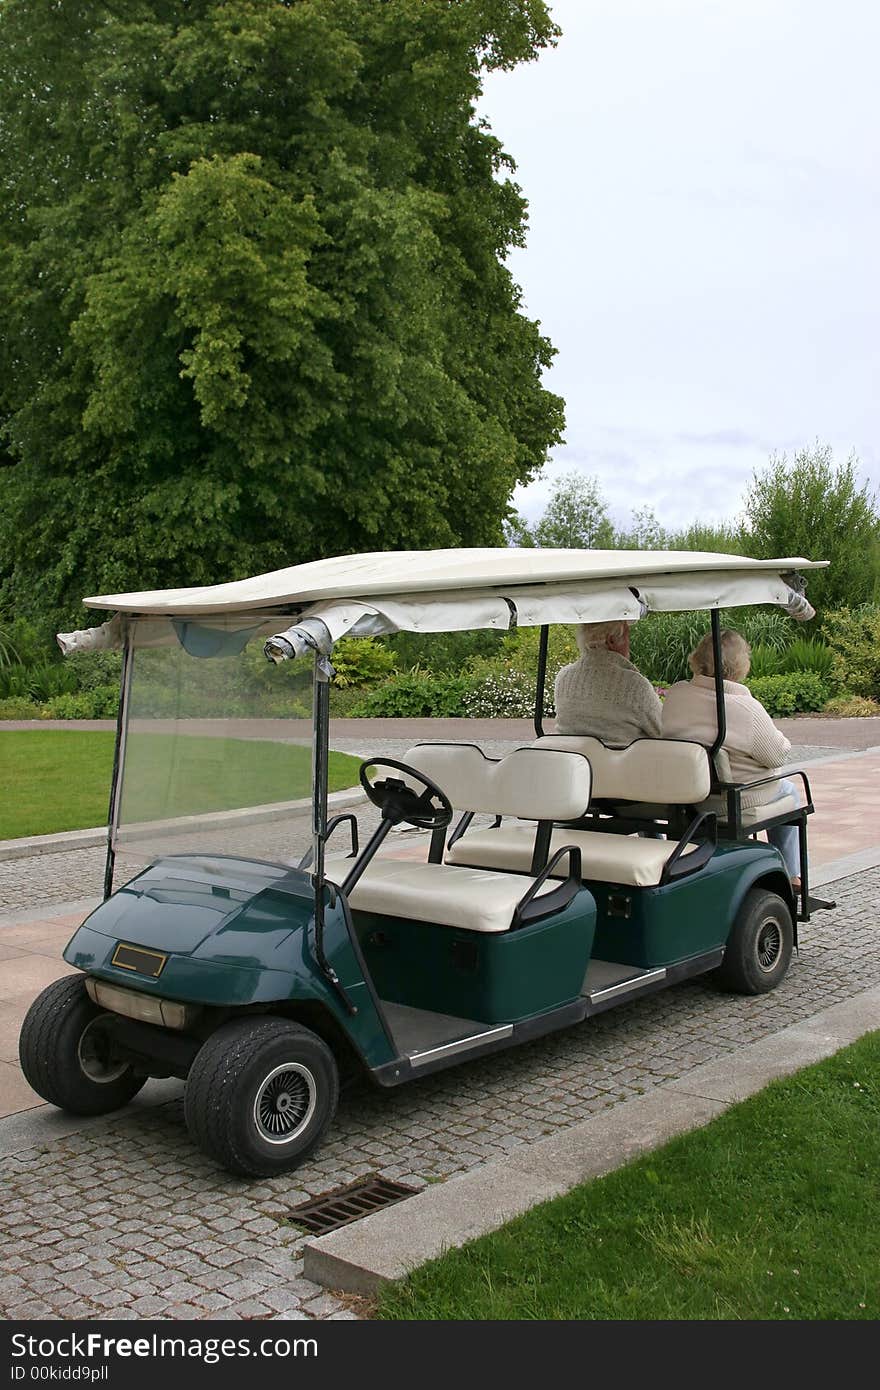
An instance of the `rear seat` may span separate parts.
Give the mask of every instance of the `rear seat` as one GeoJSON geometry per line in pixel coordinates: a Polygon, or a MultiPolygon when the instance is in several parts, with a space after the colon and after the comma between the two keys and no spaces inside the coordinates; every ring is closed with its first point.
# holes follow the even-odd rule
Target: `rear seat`
{"type": "MultiPolygon", "coordinates": [[[[642,887],[658,886],[678,843],[665,840],[651,840],[599,831],[584,831],[558,829],[551,836],[551,855],[564,845],[573,845],[581,850],[584,880],[642,887]]],[[[526,872],[530,863],[531,849],[529,834],[515,825],[468,832],[452,846],[447,855],[447,864],[526,872]]],[[[697,844],[689,843],[684,847],[687,853],[697,849],[697,844]]],[[[557,869],[556,873],[564,877],[565,869],[557,869]]]]}
{"type": "MultiPolygon", "coordinates": [[[[592,798],[612,802],[658,802],[657,809],[667,806],[697,807],[707,799],[711,785],[711,770],[706,747],[695,743],[670,740],[639,739],[624,749],[608,748],[596,738],[552,736],[537,741],[534,750],[579,753],[590,761],[592,773],[592,798]]],[[[672,859],[677,852],[679,872],[699,867],[703,860],[689,862],[683,857],[699,849],[694,842],[680,847],[677,841],[643,839],[608,832],[559,828],[551,836],[550,855],[563,844],[573,844],[581,850],[584,879],[638,887],[659,886],[672,859]]],[[[447,864],[526,871],[530,863],[530,837],[518,824],[466,832],[448,851],[447,864]]],[[[415,749],[407,756],[410,761],[419,750],[415,749]]]]}
{"type": "MultiPolygon", "coordinates": [[[[775,817],[800,809],[799,799],[793,795],[774,799],[772,805],[768,802],[752,807],[742,807],[740,813],[740,823],[744,831],[748,832],[753,827],[759,826],[771,815],[775,817]]],[[[726,750],[721,750],[716,755],[716,766],[719,779],[722,783],[733,785],[733,779],[726,750]]],[[[709,798],[707,805],[709,809],[716,809],[720,823],[724,824],[727,820],[727,809],[726,800],[723,795],[715,795],[709,798]]]]}
{"type": "MultiPolygon", "coordinates": [[[[581,753],[527,748],[516,750],[499,761],[488,759],[476,745],[424,744],[412,749],[403,760],[429,776],[444,790],[456,808],[546,822],[581,818],[588,809],[590,796],[590,766],[581,753]]],[[[523,902],[539,882],[540,875],[479,870],[468,866],[373,858],[353,888],[348,899],[355,910],[440,924],[482,933],[505,932],[519,922],[523,902]]],[[[562,909],[559,885],[549,876],[528,905],[529,921],[562,909]],[[542,898],[550,898],[542,911],[542,898]]],[[[341,884],[353,866],[354,859],[336,855],[325,860],[325,874],[333,883],[341,884]]],[[[530,868],[537,828],[521,827],[526,852],[526,871],[530,868]]],[[[567,869],[561,867],[557,877],[567,877],[567,869]]]]}

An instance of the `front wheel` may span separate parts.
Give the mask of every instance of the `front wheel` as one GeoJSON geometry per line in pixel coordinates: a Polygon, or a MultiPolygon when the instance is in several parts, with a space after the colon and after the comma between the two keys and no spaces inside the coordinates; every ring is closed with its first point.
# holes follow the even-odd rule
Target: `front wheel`
{"type": "Polygon", "coordinates": [[[185,1118],[191,1137],[203,1151],[233,1174],[253,1177],[274,1175],[293,1169],[314,1146],[335,1114],[339,1090],[338,1070],[332,1053],[320,1037],[306,1028],[282,1019],[250,1016],[224,1024],[203,1045],[193,1063],[187,1081],[184,1102],[185,1118]]]}
{"type": "Polygon", "coordinates": [[[19,1054],[23,1074],[33,1090],[49,1102],[70,1113],[83,1116],[109,1113],[127,1104],[145,1083],[146,1077],[135,1074],[130,1065],[113,1055],[112,1040],[106,1026],[107,1015],[92,1002],[86,993],[84,976],[64,976],[51,984],[38,996],[26,1014],[20,1033],[19,1054]]]}
{"type": "Polygon", "coordinates": [[[755,888],[748,892],[739,910],[729,937],[723,961],[715,975],[721,987],[737,992],[752,995],[768,992],[779,984],[788,970],[793,948],[793,922],[789,905],[778,895],[765,889],[755,888]]]}

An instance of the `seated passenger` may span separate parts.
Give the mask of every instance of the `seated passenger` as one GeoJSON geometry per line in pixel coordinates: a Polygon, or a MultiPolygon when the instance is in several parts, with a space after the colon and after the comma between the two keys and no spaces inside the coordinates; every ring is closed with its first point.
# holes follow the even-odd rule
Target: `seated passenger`
{"type": "MultiPolygon", "coordinates": [[[[784,763],[791,749],[790,742],[776,727],[766,710],[743,683],[750,669],[750,646],[740,634],[728,628],[721,631],[722,672],[725,696],[726,732],[722,747],[727,753],[734,782],[755,781],[784,763]]],[[[706,633],[688,659],[693,673],[692,681],[676,683],[668,692],[662,710],[663,737],[694,740],[710,748],[718,734],[714,676],[715,666],[711,633],[706,633]]],[[[800,889],[800,862],[797,826],[785,825],[767,830],[768,838],[782,853],[795,891],[800,889]]],[[[741,807],[767,806],[768,814],[772,814],[771,802],[784,797],[797,796],[795,784],[785,779],[742,793],[741,807]]]]}
{"type": "Polygon", "coordinates": [[[629,660],[630,644],[629,623],[622,621],[581,624],[576,630],[576,640],[582,654],[579,660],[560,669],[555,682],[556,721],[558,734],[570,736],[594,736],[606,745],[626,745],[641,737],[659,738],[661,733],[661,703],[654,688],[629,660]]]}

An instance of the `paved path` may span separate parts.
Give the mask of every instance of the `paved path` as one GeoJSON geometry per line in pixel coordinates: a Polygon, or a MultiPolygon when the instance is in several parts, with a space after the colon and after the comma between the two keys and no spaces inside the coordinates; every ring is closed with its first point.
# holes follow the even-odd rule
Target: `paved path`
{"type": "MultiPolygon", "coordinates": [[[[418,1187],[456,1173],[463,1173],[578,1124],[593,1114],[651,1090],[880,983],[879,866],[836,883],[837,908],[803,929],[801,950],[783,986],[769,996],[747,999],[717,994],[704,983],[690,982],[609,1012],[563,1034],[384,1093],[358,1082],[344,1095],[337,1120],[322,1146],[296,1174],[250,1185],[222,1174],[191,1146],[183,1124],[179,1082],[150,1083],[139,1101],[118,1115],[87,1122],[65,1119],[30,1093],[15,1065],[18,1024],[34,993],[65,970],[58,953],[100,885],[101,851],[78,851],[0,864],[11,913],[0,921],[0,1098],[10,1115],[0,1122],[0,1309],[6,1317],[350,1317],[342,1302],[302,1277],[301,1238],[289,1224],[290,1209],[310,1197],[378,1171],[418,1187]]],[[[819,809],[811,823],[814,865],[856,854],[869,863],[880,838],[875,828],[880,754],[827,758],[827,744],[803,751],[819,809]]],[[[390,748],[420,736],[408,727],[402,740],[384,736],[390,748]]]]}
{"type": "MultiPolygon", "coordinates": [[[[330,719],[330,739],[352,739],[359,744],[363,738],[370,744],[377,739],[407,739],[411,742],[426,738],[459,739],[483,744],[486,740],[527,741],[535,736],[532,723],[529,719],[330,719]]],[[[799,717],[775,721],[792,744],[857,750],[880,746],[880,717],[842,719],[814,716],[799,717]]],[[[235,721],[235,737],[277,738],[280,728],[290,739],[311,742],[311,726],[309,720],[244,719],[235,721]]],[[[83,720],[63,721],[32,720],[28,721],[3,721],[0,730],[114,730],[116,721],[83,720]]],[[[221,719],[199,721],[203,732],[229,736],[229,722],[221,719]]],[[[158,723],[167,728],[167,721],[139,721],[144,726],[158,723]]],[[[551,719],[547,725],[547,733],[553,729],[551,719]]]]}

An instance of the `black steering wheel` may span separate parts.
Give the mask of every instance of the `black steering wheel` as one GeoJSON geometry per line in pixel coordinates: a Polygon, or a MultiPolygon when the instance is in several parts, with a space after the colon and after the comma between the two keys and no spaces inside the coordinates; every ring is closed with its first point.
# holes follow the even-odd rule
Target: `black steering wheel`
{"type": "Polygon", "coordinates": [[[393,759],[378,758],[362,762],[360,769],[360,782],[371,802],[381,810],[383,818],[397,825],[402,821],[421,829],[432,830],[443,829],[448,826],[454,814],[451,802],[439,786],[424,774],[411,766],[393,759]],[[425,789],[420,793],[414,790],[402,779],[393,777],[371,782],[367,775],[369,769],[378,767],[390,768],[403,773],[409,778],[419,783],[425,789]]]}

